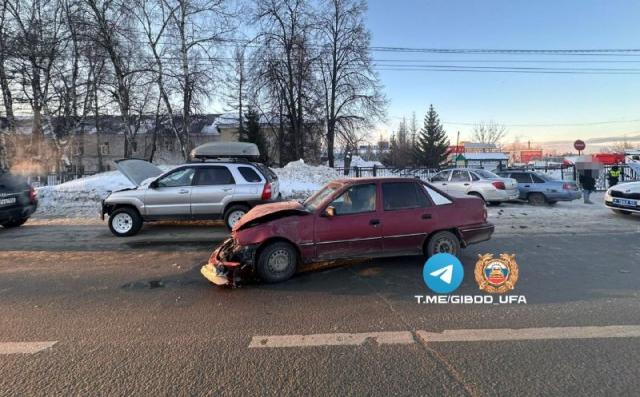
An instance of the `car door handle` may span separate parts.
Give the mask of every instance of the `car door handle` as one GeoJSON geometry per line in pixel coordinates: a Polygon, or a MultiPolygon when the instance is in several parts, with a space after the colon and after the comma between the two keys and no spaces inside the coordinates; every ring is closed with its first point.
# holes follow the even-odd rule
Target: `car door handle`
{"type": "Polygon", "coordinates": [[[421,217],[421,218],[426,220],[428,219],[432,219],[432,215],[430,214],[423,214],[421,217]]]}
{"type": "Polygon", "coordinates": [[[447,183],[442,183],[442,185],[447,185],[447,183]]]}
{"type": "Polygon", "coordinates": [[[531,186],[529,185],[524,185],[524,187],[528,188],[531,186]]]}
{"type": "Polygon", "coordinates": [[[464,183],[464,186],[468,186],[471,184],[469,183],[464,183]]]}
{"type": "Polygon", "coordinates": [[[224,192],[228,192],[232,190],[232,188],[224,188],[222,189],[224,192]]]}
{"type": "Polygon", "coordinates": [[[378,219],[371,219],[369,222],[370,225],[376,226],[380,224],[380,220],[378,219]]]}
{"type": "Polygon", "coordinates": [[[189,190],[187,189],[181,189],[179,192],[179,194],[188,194],[189,192],[189,190]]]}

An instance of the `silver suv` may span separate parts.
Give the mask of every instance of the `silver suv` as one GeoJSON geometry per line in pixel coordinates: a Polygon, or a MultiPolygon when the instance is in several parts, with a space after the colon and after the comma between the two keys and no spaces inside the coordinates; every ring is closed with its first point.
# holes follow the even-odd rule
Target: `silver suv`
{"type": "Polygon", "coordinates": [[[276,174],[266,166],[241,159],[208,161],[184,164],[165,172],[147,161],[136,159],[116,160],[117,168],[137,187],[114,192],[102,201],[101,217],[109,216],[108,224],[112,233],[119,237],[136,235],[144,222],[163,220],[208,220],[223,219],[229,230],[252,206],[279,198],[279,188],[276,174]]]}

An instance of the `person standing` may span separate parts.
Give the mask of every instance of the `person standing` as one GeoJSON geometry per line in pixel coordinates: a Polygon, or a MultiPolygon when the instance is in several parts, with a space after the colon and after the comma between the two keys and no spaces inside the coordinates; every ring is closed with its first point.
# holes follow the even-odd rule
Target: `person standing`
{"type": "Polygon", "coordinates": [[[618,166],[619,165],[614,165],[609,171],[607,175],[609,184],[609,188],[619,183],[620,175],[621,177],[621,172],[618,166]]]}
{"type": "Polygon", "coordinates": [[[579,181],[583,189],[583,195],[584,203],[589,204],[594,204],[590,199],[590,195],[595,189],[595,180],[592,175],[592,170],[585,170],[579,177],[579,181]]]}

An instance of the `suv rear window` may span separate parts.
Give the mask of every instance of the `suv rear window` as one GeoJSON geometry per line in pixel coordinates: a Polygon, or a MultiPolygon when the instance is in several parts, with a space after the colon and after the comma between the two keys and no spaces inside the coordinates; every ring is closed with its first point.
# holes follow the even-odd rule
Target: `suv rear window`
{"type": "Polygon", "coordinates": [[[268,167],[263,164],[259,163],[252,163],[263,175],[267,180],[269,182],[277,181],[278,179],[277,174],[272,170],[268,167]]]}
{"type": "Polygon", "coordinates": [[[217,166],[215,167],[204,167],[199,169],[198,176],[196,182],[196,186],[211,185],[222,185],[235,184],[235,181],[231,173],[227,167],[221,166],[217,166]]]}
{"type": "Polygon", "coordinates": [[[391,183],[382,183],[383,201],[383,207],[385,211],[423,207],[427,207],[429,204],[425,195],[422,191],[418,189],[416,183],[410,182],[391,182],[391,183]]]}
{"type": "Polygon", "coordinates": [[[239,167],[238,169],[240,173],[247,183],[248,182],[262,182],[262,179],[254,169],[249,167],[239,167]]]}

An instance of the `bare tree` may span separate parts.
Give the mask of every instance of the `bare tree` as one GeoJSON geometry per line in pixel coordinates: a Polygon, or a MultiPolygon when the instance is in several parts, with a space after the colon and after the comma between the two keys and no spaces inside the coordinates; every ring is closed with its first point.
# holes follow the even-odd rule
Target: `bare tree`
{"type": "Polygon", "coordinates": [[[505,137],[508,132],[506,126],[497,123],[493,121],[482,121],[475,125],[473,129],[472,136],[473,141],[479,143],[499,145],[501,140],[505,137]]]}
{"type": "Polygon", "coordinates": [[[43,120],[43,114],[48,111],[47,107],[54,63],[60,55],[60,49],[64,32],[64,16],[62,7],[60,2],[56,0],[15,0],[7,2],[7,7],[16,24],[17,35],[16,54],[19,60],[19,72],[21,76],[22,92],[29,103],[33,113],[32,138],[36,145],[40,145],[44,139],[43,120]]]}
{"type": "Polygon", "coordinates": [[[10,27],[7,15],[8,0],[2,0],[0,11],[0,88],[4,110],[7,122],[5,128],[0,128],[0,169],[8,169],[10,165],[9,162],[8,150],[6,142],[6,133],[12,134],[15,133],[15,119],[13,111],[13,99],[10,84],[10,77],[7,69],[12,50],[9,38],[10,27]]]}
{"type": "Polygon", "coordinates": [[[223,79],[223,73],[219,70],[223,66],[216,54],[219,48],[215,45],[226,42],[235,29],[231,21],[235,13],[228,7],[229,0],[164,0],[168,8],[176,7],[176,11],[171,14],[172,23],[170,27],[175,43],[172,50],[179,63],[176,74],[178,87],[182,97],[181,105],[182,109],[182,130],[181,152],[186,159],[191,148],[190,137],[191,115],[196,111],[202,108],[202,104],[216,88],[216,84],[223,79]]]}
{"type": "Polygon", "coordinates": [[[138,95],[140,84],[146,82],[140,79],[139,74],[150,71],[149,65],[139,64],[146,60],[140,57],[136,45],[137,32],[132,28],[132,19],[129,4],[107,0],[83,0],[90,10],[96,35],[94,42],[103,49],[109,60],[113,77],[113,89],[111,94],[117,103],[124,126],[125,143],[124,148],[124,156],[128,158],[137,150],[137,143],[136,138],[139,125],[135,110],[137,101],[147,102],[144,94],[141,99],[138,95]]]}
{"type": "Polygon", "coordinates": [[[279,142],[280,159],[281,163],[291,160],[305,157],[305,147],[308,142],[305,121],[314,118],[315,80],[313,73],[314,56],[311,39],[313,24],[312,11],[308,2],[304,0],[259,0],[256,12],[256,19],[260,24],[258,41],[261,45],[254,60],[256,67],[256,80],[261,81],[261,86],[271,102],[280,107],[281,138],[279,142]]]}
{"type": "Polygon", "coordinates": [[[321,76],[324,108],[327,131],[327,143],[329,166],[334,166],[334,144],[336,135],[342,132],[371,126],[374,121],[384,118],[386,102],[377,74],[374,69],[369,49],[370,35],[365,27],[363,18],[367,8],[365,0],[324,0],[319,15],[319,27],[323,50],[319,60],[321,76]]]}

